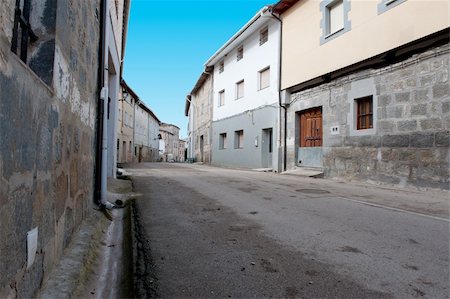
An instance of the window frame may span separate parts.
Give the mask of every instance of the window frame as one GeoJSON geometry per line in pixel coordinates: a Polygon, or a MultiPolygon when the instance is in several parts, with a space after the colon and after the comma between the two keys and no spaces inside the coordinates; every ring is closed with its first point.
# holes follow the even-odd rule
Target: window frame
{"type": "Polygon", "coordinates": [[[224,60],[223,60],[219,62],[219,69],[218,67],[219,74],[223,73],[224,71],[224,60]]]}
{"type": "Polygon", "coordinates": [[[267,26],[263,28],[259,31],[259,45],[261,46],[267,42],[268,42],[269,34],[269,27],[267,26]]]}
{"type": "Polygon", "coordinates": [[[379,15],[401,4],[408,0],[380,0],[380,1],[377,6],[377,10],[378,14],[379,15]]]}
{"type": "Polygon", "coordinates": [[[270,87],[270,66],[268,66],[258,71],[258,91],[265,89],[270,87]],[[262,83],[262,75],[265,71],[269,71],[268,77],[269,76],[267,84],[269,85],[263,87],[261,83],[262,83]]]}
{"type": "Polygon", "coordinates": [[[320,45],[321,45],[334,39],[348,31],[351,30],[351,22],[348,17],[348,14],[351,9],[351,3],[349,0],[323,0],[320,4],[320,9],[322,14],[321,25],[322,31],[322,35],[320,38],[320,45]],[[329,32],[330,24],[330,9],[336,5],[339,1],[342,1],[343,9],[343,28],[334,32],[329,32]]]}
{"type": "Polygon", "coordinates": [[[242,45],[237,48],[236,60],[239,61],[243,59],[244,57],[244,46],[242,45]]]}
{"type": "Polygon", "coordinates": [[[223,89],[218,92],[218,107],[221,107],[225,105],[225,89],[223,89]]]}
{"type": "Polygon", "coordinates": [[[245,80],[243,79],[235,83],[235,100],[237,100],[245,97],[245,80]],[[239,90],[239,89],[242,83],[242,95],[240,95],[239,90]]]}
{"type": "Polygon", "coordinates": [[[373,103],[374,103],[372,94],[368,96],[353,99],[355,100],[356,116],[356,130],[360,131],[365,130],[374,129],[374,113],[373,108],[374,110],[373,103]]]}
{"type": "Polygon", "coordinates": [[[222,150],[227,149],[227,134],[225,131],[224,133],[220,133],[219,136],[219,150],[222,150]]]}
{"type": "Polygon", "coordinates": [[[235,140],[234,148],[237,149],[243,149],[244,147],[244,130],[237,130],[233,133],[235,133],[235,140]]]}

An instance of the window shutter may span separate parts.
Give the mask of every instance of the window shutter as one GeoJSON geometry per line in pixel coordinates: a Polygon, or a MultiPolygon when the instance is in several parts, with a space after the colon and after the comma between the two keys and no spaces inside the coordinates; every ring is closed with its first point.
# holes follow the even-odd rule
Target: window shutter
{"type": "Polygon", "coordinates": [[[343,1],[338,1],[338,2],[329,8],[329,26],[330,26],[329,30],[329,34],[333,33],[340,30],[345,27],[344,26],[344,18],[343,1]]]}

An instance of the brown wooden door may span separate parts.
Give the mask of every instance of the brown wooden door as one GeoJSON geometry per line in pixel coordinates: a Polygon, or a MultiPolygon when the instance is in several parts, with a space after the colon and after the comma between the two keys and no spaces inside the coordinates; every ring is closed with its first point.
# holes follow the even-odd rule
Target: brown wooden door
{"type": "Polygon", "coordinates": [[[322,146],[322,109],[323,108],[319,107],[300,112],[300,147],[318,147],[322,146]]]}

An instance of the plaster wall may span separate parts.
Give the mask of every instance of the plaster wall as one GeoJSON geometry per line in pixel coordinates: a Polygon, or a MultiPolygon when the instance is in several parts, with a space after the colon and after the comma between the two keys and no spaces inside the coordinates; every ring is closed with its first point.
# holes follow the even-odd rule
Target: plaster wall
{"type": "Polygon", "coordinates": [[[282,89],[288,88],[325,74],[369,58],[446,28],[450,27],[449,8],[449,2],[444,0],[424,1],[420,0],[396,1],[400,3],[380,14],[378,7],[382,0],[349,1],[350,7],[348,14],[349,30],[335,38],[321,44],[322,31],[321,24],[323,17],[323,13],[320,8],[321,1],[311,0],[300,1],[282,15],[283,24],[282,89]]]}
{"type": "Polygon", "coordinates": [[[221,53],[224,63],[224,71],[220,74],[219,69],[220,60],[214,66],[214,82],[213,121],[215,121],[236,115],[248,110],[254,109],[262,106],[274,104],[278,103],[278,83],[279,49],[279,33],[280,27],[279,22],[270,17],[266,21],[261,24],[255,32],[245,39],[242,43],[236,44],[236,47],[228,53],[221,53]],[[270,67],[270,86],[259,91],[259,72],[267,67],[270,67]],[[259,44],[260,29],[262,29],[268,25],[269,33],[268,41],[262,45],[259,44]],[[236,100],[236,83],[244,79],[244,97],[236,100]],[[218,98],[220,90],[225,90],[225,102],[223,106],[219,106],[218,98]],[[243,58],[237,62],[237,48],[243,44],[244,50],[243,58]]]}

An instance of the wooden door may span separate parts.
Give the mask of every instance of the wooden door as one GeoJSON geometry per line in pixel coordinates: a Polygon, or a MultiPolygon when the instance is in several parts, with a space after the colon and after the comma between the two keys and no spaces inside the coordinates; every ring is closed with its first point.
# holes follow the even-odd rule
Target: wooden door
{"type": "Polygon", "coordinates": [[[322,146],[322,108],[320,107],[315,108],[303,111],[300,114],[300,147],[318,147],[322,146]]]}

